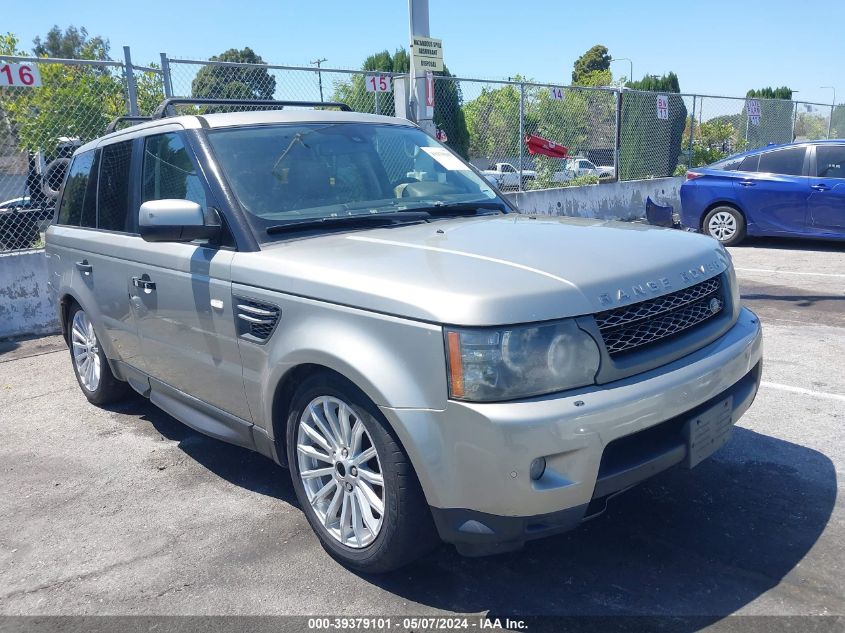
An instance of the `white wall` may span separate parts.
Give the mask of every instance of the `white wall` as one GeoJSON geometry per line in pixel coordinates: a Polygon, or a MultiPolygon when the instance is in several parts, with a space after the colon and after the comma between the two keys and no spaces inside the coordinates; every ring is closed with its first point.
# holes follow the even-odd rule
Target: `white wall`
{"type": "Polygon", "coordinates": [[[0,254],[0,339],[17,336],[54,333],[60,330],[55,307],[47,289],[48,274],[44,250],[30,250],[0,254]]]}
{"type": "Polygon", "coordinates": [[[604,184],[509,193],[505,194],[511,201],[515,202],[521,211],[534,214],[629,220],[644,218],[646,201],[649,196],[659,205],[674,207],[676,211],[680,211],[680,187],[684,180],[683,176],[646,180],[615,182],[604,184]]]}

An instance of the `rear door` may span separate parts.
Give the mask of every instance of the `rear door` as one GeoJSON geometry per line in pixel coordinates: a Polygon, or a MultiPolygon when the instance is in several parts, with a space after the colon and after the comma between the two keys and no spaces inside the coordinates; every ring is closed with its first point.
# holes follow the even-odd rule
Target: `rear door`
{"type": "Polygon", "coordinates": [[[737,199],[750,224],[754,225],[756,233],[773,235],[786,234],[802,234],[806,232],[807,201],[810,193],[807,176],[808,169],[807,146],[796,146],[771,150],[757,155],[748,156],[738,168],[734,185],[737,199]]]}
{"type": "Polygon", "coordinates": [[[85,152],[74,157],[61,199],[56,225],[49,230],[48,262],[51,272],[51,284],[60,294],[71,293],[89,315],[108,358],[135,367],[141,367],[140,347],[137,330],[130,312],[126,281],[126,265],[123,246],[130,237],[128,226],[128,211],[132,194],[129,177],[132,160],[132,140],[107,145],[99,149],[85,152]]]}
{"type": "Polygon", "coordinates": [[[811,191],[808,202],[808,216],[812,233],[845,237],[845,144],[821,144],[816,146],[810,181],[811,191]]]}

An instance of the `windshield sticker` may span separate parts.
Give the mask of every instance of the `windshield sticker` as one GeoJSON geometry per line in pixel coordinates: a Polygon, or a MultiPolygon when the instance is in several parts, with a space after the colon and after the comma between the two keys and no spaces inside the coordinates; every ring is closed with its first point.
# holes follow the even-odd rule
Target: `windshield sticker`
{"type": "Polygon", "coordinates": [[[445,148],[439,147],[421,147],[422,151],[426,152],[430,156],[442,166],[446,169],[452,171],[468,171],[469,167],[445,148]]]}

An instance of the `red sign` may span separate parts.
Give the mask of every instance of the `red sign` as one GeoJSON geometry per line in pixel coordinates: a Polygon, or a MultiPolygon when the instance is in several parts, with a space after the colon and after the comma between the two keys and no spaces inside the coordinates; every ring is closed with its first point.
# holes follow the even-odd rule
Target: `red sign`
{"type": "Polygon", "coordinates": [[[539,154],[555,158],[566,158],[568,155],[568,148],[553,141],[534,135],[529,135],[526,140],[527,147],[530,154],[539,154]]]}
{"type": "Polygon", "coordinates": [[[434,109],[435,102],[434,89],[433,74],[430,70],[425,73],[426,87],[426,107],[434,109]]]}

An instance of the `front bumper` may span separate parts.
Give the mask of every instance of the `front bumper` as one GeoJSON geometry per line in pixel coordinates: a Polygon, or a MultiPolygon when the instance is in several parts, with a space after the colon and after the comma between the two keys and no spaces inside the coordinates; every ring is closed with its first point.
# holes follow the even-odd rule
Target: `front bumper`
{"type": "Polygon", "coordinates": [[[513,548],[528,539],[574,528],[587,514],[589,504],[685,460],[686,452],[672,434],[686,420],[729,396],[732,400],[731,422],[735,423],[752,403],[760,381],[762,350],[761,328],[756,315],[743,308],[735,325],[718,340],[683,358],[653,370],[598,387],[516,402],[481,404],[449,401],[445,411],[381,408],[408,451],[443,539],[458,544],[468,553],[478,546],[486,552],[513,548]],[[624,447],[622,439],[647,430],[659,437],[654,451],[624,447]],[[529,476],[529,465],[536,457],[546,458],[546,472],[535,482],[529,476]]]}

